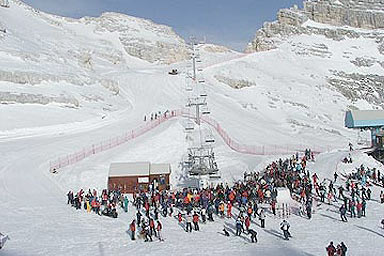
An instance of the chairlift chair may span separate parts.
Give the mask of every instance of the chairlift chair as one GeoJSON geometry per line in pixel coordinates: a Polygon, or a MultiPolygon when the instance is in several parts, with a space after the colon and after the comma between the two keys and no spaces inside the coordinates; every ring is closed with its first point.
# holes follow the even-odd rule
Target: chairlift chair
{"type": "Polygon", "coordinates": [[[207,135],[205,140],[207,144],[208,143],[214,143],[215,141],[214,137],[211,135],[207,135]]]}
{"type": "Polygon", "coordinates": [[[205,106],[203,107],[202,108],[202,114],[205,115],[210,114],[210,113],[209,109],[205,106]]]}

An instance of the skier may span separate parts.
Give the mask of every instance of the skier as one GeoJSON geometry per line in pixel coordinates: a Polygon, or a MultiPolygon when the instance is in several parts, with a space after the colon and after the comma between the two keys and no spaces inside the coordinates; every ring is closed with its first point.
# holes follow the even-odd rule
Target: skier
{"type": "Polygon", "coordinates": [[[289,231],[290,225],[287,221],[287,220],[284,219],[280,224],[280,228],[283,232],[285,240],[289,240],[289,237],[291,237],[291,235],[289,231]]]}
{"type": "Polygon", "coordinates": [[[347,248],[346,246],[342,241],[340,245],[341,247],[341,256],[346,256],[347,248]]]}
{"type": "Polygon", "coordinates": [[[180,211],[178,214],[178,217],[179,225],[182,221],[182,215],[180,211]]]}
{"type": "Polygon", "coordinates": [[[152,238],[151,234],[150,233],[150,228],[148,224],[147,223],[143,223],[143,228],[145,235],[145,242],[148,242],[150,239],[151,243],[153,241],[152,238]]]}
{"type": "Polygon", "coordinates": [[[225,229],[225,226],[223,230],[225,236],[229,237],[230,236],[229,232],[225,229]]]}
{"type": "Polygon", "coordinates": [[[242,232],[243,228],[243,225],[239,216],[236,221],[236,236],[240,236],[242,232]]]}
{"type": "Polygon", "coordinates": [[[382,225],[383,230],[384,228],[384,219],[382,219],[381,223],[382,225]]]}
{"type": "Polygon", "coordinates": [[[149,221],[150,233],[151,237],[154,233],[155,236],[157,236],[155,226],[154,220],[151,218],[149,221]]]}
{"type": "Polygon", "coordinates": [[[232,217],[232,204],[230,200],[227,205],[227,217],[230,218],[232,217]]]}
{"type": "Polygon", "coordinates": [[[353,151],[353,145],[350,141],[349,146],[349,151],[353,151]]]}
{"type": "Polygon", "coordinates": [[[187,213],[185,220],[186,222],[186,232],[192,232],[192,217],[191,213],[187,213]]]}
{"type": "Polygon", "coordinates": [[[200,212],[202,218],[202,222],[205,223],[206,223],[206,210],[204,207],[200,212]]]}
{"type": "Polygon", "coordinates": [[[326,251],[328,255],[329,256],[334,256],[336,252],[336,248],[334,246],[332,240],[329,245],[326,247],[326,251]]]}
{"type": "Polygon", "coordinates": [[[249,216],[246,216],[245,221],[244,221],[247,232],[249,229],[250,224],[250,220],[249,216]]]}
{"type": "Polygon", "coordinates": [[[124,211],[127,212],[128,212],[128,202],[129,204],[128,198],[126,195],[124,198],[124,211]]]}
{"type": "Polygon", "coordinates": [[[271,205],[271,207],[273,215],[276,215],[276,201],[274,200],[272,200],[271,205]]]}
{"type": "Polygon", "coordinates": [[[137,225],[138,226],[140,226],[141,220],[142,213],[141,215],[140,211],[138,211],[136,215],[137,219],[136,217],[137,225]]]}
{"type": "Polygon", "coordinates": [[[193,218],[193,222],[195,231],[199,231],[199,214],[198,216],[197,212],[194,212],[193,218]]]}
{"type": "Polygon", "coordinates": [[[266,216],[263,209],[261,209],[259,214],[259,218],[261,222],[261,228],[265,228],[265,220],[266,216]]]}
{"type": "Polygon", "coordinates": [[[341,219],[343,222],[347,222],[348,220],[347,221],[346,214],[347,210],[344,204],[342,205],[341,206],[339,210],[341,218],[341,219]]]}
{"type": "Polygon", "coordinates": [[[338,176],[337,172],[335,172],[334,175],[334,183],[336,183],[338,176]]]}
{"type": "Polygon", "coordinates": [[[135,240],[135,230],[136,232],[135,220],[133,220],[130,225],[131,236],[131,240],[135,240]]]}
{"type": "Polygon", "coordinates": [[[162,236],[162,231],[161,233],[162,229],[162,225],[159,220],[158,222],[157,220],[157,226],[156,228],[158,237],[160,241],[164,241],[163,237],[162,236]]]}
{"type": "Polygon", "coordinates": [[[256,243],[258,242],[257,237],[257,232],[252,229],[249,229],[248,232],[249,233],[251,237],[251,241],[252,243],[256,243]]]}

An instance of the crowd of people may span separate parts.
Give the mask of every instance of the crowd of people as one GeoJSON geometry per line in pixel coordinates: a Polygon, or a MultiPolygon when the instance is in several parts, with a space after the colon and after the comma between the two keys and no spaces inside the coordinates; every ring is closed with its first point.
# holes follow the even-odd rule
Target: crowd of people
{"type": "Polygon", "coordinates": [[[173,116],[175,115],[175,111],[171,111],[167,110],[163,112],[161,111],[154,112],[150,114],[144,116],[143,120],[144,122],[149,121],[153,121],[159,119],[163,116],[165,118],[169,116],[173,116]]]}
{"type": "MultiPolygon", "coordinates": [[[[249,242],[258,243],[257,234],[251,223],[257,224],[263,230],[267,225],[267,215],[276,215],[279,207],[277,203],[277,188],[287,188],[294,199],[301,204],[299,213],[305,214],[306,218],[311,219],[314,206],[323,203],[333,204],[338,202],[342,203],[339,209],[342,222],[348,222],[347,216],[360,218],[366,216],[367,201],[371,200],[372,192],[363,181],[365,175],[372,179],[380,179],[381,175],[379,171],[369,169],[361,166],[356,173],[352,173],[346,177],[341,177],[335,172],[332,179],[325,178],[321,181],[316,173],[310,173],[307,167],[308,161],[314,161],[314,154],[308,148],[301,157],[298,153],[286,159],[280,159],[273,162],[260,172],[244,173],[243,179],[230,186],[226,184],[220,184],[201,189],[195,188],[186,188],[179,190],[165,190],[161,191],[151,186],[149,191],[136,191],[133,195],[133,204],[136,214],[129,226],[130,235],[132,240],[136,240],[136,233],[147,242],[153,241],[154,236],[164,242],[162,234],[163,226],[159,218],[173,217],[185,232],[197,232],[201,230],[200,223],[204,224],[214,222],[216,218],[234,219],[234,226],[228,225],[223,227],[223,235],[230,236],[230,231],[235,236],[249,235],[249,242]]],[[[68,192],[68,203],[77,209],[83,208],[88,211],[113,217],[117,216],[116,206],[120,205],[124,211],[128,212],[128,198],[118,190],[112,191],[103,190],[99,196],[96,190],[85,192],[81,190],[74,195],[73,191],[68,192]]],[[[335,247],[332,243],[326,248],[328,255],[346,255],[346,246],[342,243],[335,247]]],[[[289,222],[285,218],[280,224],[283,238],[287,240],[291,237],[289,222]]],[[[382,191],[382,203],[384,196],[382,191]]]]}
{"type": "Polygon", "coordinates": [[[332,241],[331,241],[329,245],[325,248],[328,256],[346,256],[347,248],[347,246],[342,242],[335,247],[332,241]]]}
{"type": "MultiPolygon", "coordinates": [[[[235,223],[235,229],[233,233],[238,236],[243,234],[249,235],[252,242],[257,242],[257,232],[250,227],[252,222],[259,222],[260,228],[265,228],[266,224],[266,210],[276,216],[276,204],[277,188],[282,187],[287,187],[295,197],[305,203],[309,218],[311,218],[312,204],[312,188],[310,174],[306,168],[307,162],[314,160],[314,155],[310,150],[306,150],[304,156],[300,157],[298,153],[287,159],[283,160],[281,159],[272,163],[262,172],[244,173],[244,179],[236,183],[232,186],[221,184],[202,189],[192,189],[186,188],[181,190],[171,191],[162,191],[152,190],[148,192],[141,191],[134,193],[133,197],[134,201],[133,204],[137,210],[135,222],[137,227],[143,230],[151,223],[152,217],[156,222],[159,218],[159,212],[163,217],[172,216],[176,210],[175,218],[186,232],[199,231],[200,229],[199,223],[215,222],[214,216],[220,218],[233,218],[235,223]],[[237,215],[232,209],[237,208],[237,215]]],[[[286,220],[282,222],[281,227],[285,239],[289,239],[290,235],[289,231],[290,225],[286,220]]],[[[225,226],[224,230],[224,235],[229,234],[229,228],[225,226]]],[[[131,232],[136,231],[136,226],[134,229],[132,224],[131,232]]],[[[144,232],[148,237],[148,232],[144,232]]]]}
{"type": "Polygon", "coordinates": [[[83,209],[87,211],[88,213],[93,212],[99,215],[104,215],[109,217],[118,218],[118,213],[116,207],[121,206],[126,213],[128,210],[128,205],[129,201],[127,196],[125,196],[118,190],[102,190],[100,195],[95,188],[91,192],[90,188],[86,193],[82,188],[76,193],[70,190],[67,194],[67,203],[73,207],[78,210],[83,209]]]}

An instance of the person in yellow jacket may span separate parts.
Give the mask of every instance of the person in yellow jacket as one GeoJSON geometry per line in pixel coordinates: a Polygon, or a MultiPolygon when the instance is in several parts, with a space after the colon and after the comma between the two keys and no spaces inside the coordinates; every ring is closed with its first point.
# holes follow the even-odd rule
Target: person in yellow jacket
{"type": "Polygon", "coordinates": [[[90,213],[91,211],[91,209],[90,204],[88,198],[86,202],[87,208],[87,212],[90,213]]]}
{"type": "Polygon", "coordinates": [[[218,208],[220,216],[223,217],[224,217],[224,215],[225,207],[224,202],[222,202],[219,204],[219,208],[218,208]]]}

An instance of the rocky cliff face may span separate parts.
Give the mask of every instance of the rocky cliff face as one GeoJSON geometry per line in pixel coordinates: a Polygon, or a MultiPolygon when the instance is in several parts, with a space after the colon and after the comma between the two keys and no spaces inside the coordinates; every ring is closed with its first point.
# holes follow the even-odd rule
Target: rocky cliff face
{"type": "MultiPolygon", "coordinates": [[[[368,37],[377,37],[379,41],[382,41],[383,33],[379,31],[371,31],[380,28],[384,28],[384,0],[313,0],[304,2],[304,8],[300,9],[296,7],[280,10],[277,16],[277,21],[265,23],[261,29],[256,34],[255,38],[248,46],[245,51],[247,52],[264,51],[276,48],[279,42],[284,41],[285,36],[290,36],[294,34],[311,34],[324,35],[335,40],[342,40],[347,37],[350,38],[357,38],[361,36],[368,37]],[[303,25],[309,20],[319,23],[327,24],[335,27],[303,25]],[[370,31],[360,31],[342,27],[346,26],[365,29],[370,29],[370,31]]],[[[384,48],[383,44],[379,44],[380,49],[384,48]]]]}
{"type": "MultiPolygon", "coordinates": [[[[304,2],[304,9],[296,7],[280,10],[277,15],[277,21],[265,23],[257,33],[253,41],[248,46],[245,52],[260,52],[274,49],[288,51],[287,54],[294,54],[293,60],[310,59],[314,62],[318,61],[322,63],[322,68],[326,71],[319,77],[325,81],[321,83],[321,88],[329,88],[340,93],[352,102],[358,102],[362,100],[371,104],[384,108],[384,90],[384,79],[384,24],[384,0],[314,0],[304,2]]],[[[303,69],[304,74],[309,72],[307,68],[303,69]]]]}
{"type": "Polygon", "coordinates": [[[304,2],[304,11],[309,18],[317,22],[340,26],[345,25],[360,28],[376,29],[377,28],[384,28],[384,0],[314,0],[304,2]]]}

